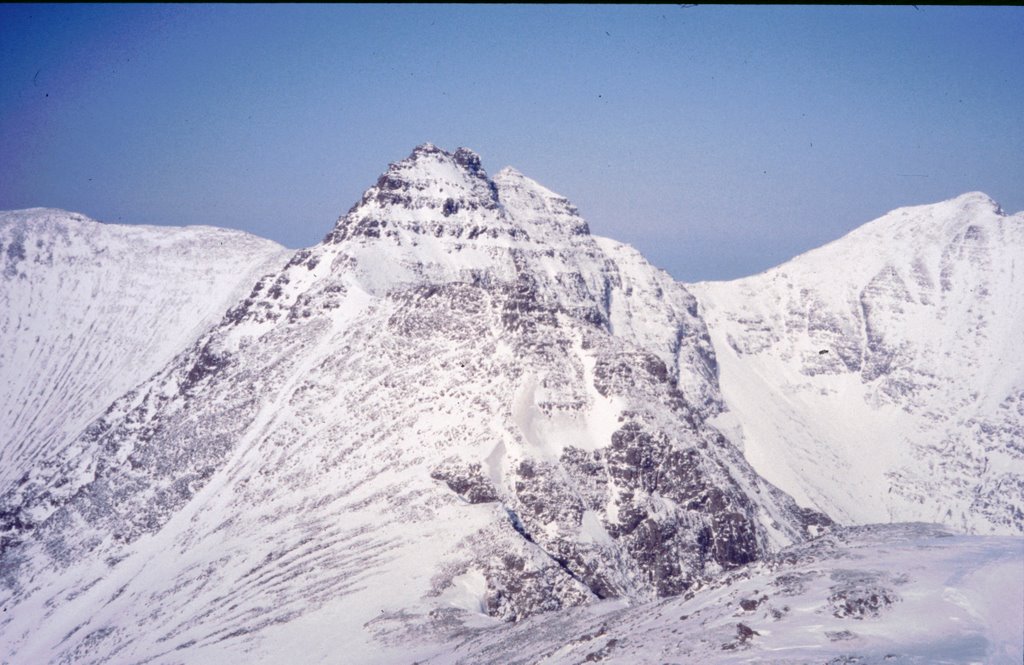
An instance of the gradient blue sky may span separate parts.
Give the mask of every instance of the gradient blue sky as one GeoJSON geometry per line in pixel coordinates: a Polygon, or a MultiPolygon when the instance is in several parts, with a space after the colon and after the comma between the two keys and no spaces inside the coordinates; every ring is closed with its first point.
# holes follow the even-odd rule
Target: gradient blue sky
{"type": "Polygon", "coordinates": [[[1024,10],[1015,8],[878,7],[784,8],[645,6],[86,6],[0,5],[0,209],[46,206],[68,208],[107,222],[214,225],[244,229],[296,248],[316,243],[387,166],[427,140],[446,148],[472,147],[492,174],[508,163],[575,202],[596,233],[629,242],[680,280],[721,279],[756,273],[839,236],[897,206],[939,201],[972,190],[985,191],[1011,212],[1024,208],[1024,10]]]}

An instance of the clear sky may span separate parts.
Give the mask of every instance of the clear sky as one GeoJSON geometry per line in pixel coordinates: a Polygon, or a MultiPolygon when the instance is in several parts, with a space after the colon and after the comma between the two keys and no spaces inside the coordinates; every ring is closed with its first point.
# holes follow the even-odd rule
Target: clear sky
{"type": "Polygon", "coordinates": [[[509,164],[575,202],[595,233],[629,242],[680,280],[721,279],[756,273],[833,239],[897,206],[939,201],[972,190],[983,190],[1012,212],[1024,208],[1024,9],[1011,8],[875,7],[494,6],[4,5],[0,7],[0,209],[46,206],[65,208],[108,222],[238,227],[297,248],[317,242],[387,166],[427,140],[450,150],[463,145],[478,151],[491,174],[509,164]]]}

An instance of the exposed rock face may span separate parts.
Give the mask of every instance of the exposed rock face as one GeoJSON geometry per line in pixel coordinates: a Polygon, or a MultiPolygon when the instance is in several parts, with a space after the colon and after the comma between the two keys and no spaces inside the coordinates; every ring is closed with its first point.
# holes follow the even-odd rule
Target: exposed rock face
{"type": "MultiPolygon", "coordinates": [[[[592,236],[570,203],[509,168],[490,180],[476,155],[463,148],[451,154],[426,144],[389,169],[319,245],[295,253],[283,269],[260,279],[221,321],[142,385],[120,397],[70,445],[52,454],[27,484],[6,487],[0,499],[4,606],[12,609],[0,630],[10,653],[46,653],[57,660],[85,648],[97,658],[146,659],[168,650],[211,657],[271,627],[341,612],[345,634],[359,635],[370,611],[375,634],[386,642],[394,626],[441,621],[451,604],[508,621],[615,596],[636,601],[673,594],[805,537],[809,526],[830,521],[805,510],[754,474],[736,449],[704,421],[721,410],[712,345],[689,292],[626,247],[592,236]],[[42,619],[75,638],[53,642],[31,630],[22,607],[57,594],[67,600],[44,609],[42,619]]],[[[352,653],[378,653],[381,643],[355,641],[352,653]]]]}
{"type": "Polygon", "coordinates": [[[703,283],[690,287],[698,294],[721,367],[720,382],[730,414],[723,417],[724,429],[761,474],[799,499],[845,522],[936,521],[976,533],[1023,533],[1024,525],[1024,360],[1019,348],[1024,322],[1024,214],[1007,215],[984,194],[972,193],[938,204],[896,210],[839,240],[759,275],[727,283],[703,283]]]}

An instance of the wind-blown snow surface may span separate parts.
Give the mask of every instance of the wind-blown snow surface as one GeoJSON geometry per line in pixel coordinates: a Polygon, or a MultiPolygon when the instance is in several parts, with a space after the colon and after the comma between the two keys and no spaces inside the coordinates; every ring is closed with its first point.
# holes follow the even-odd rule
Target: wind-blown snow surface
{"type": "Polygon", "coordinates": [[[798,499],[846,523],[917,521],[941,522],[972,533],[1024,533],[1024,251],[1024,214],[1006,215],[984,194],[972,193],[938,204],[898,209],[830,244],[762,274],[732,282],[692,284],[713,341],[720,368],[720,386],[729,411],[717,421],[760,474],[798,499]]]}
{"type": "Polygon", "coordinates": [[[53,209],[34,209],[0,213],[0,448],[0,492],[8,488],[28,470],[83,429],[113,401],[157,371],[223,316],[263,271],[278,268],[287,260],[287,251],[275,243],[240,232],[204,227],[176,228],[100,224],[81,215],[53,209]]]}
{"type": "Polygon", "coordinates": [[[573,665],[590,662],[628,665],[770,663],[791,665],[795,663],[886,665],[957,663],[1018,664],[1024,655],[1024,541],[1018,537],[959,536],[935,525],[901,524],[843,529],[730,573],[696,593],[628,608],[610,602],[537,617],[470,635],[424,663],[443,665],[498,663],[506,665],[573,665]]]}

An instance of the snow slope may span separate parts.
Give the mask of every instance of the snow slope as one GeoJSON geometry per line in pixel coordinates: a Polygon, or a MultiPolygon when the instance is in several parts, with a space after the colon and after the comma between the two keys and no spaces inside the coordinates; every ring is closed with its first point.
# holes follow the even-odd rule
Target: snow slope
{"type": "Polygon", "coordinates": [[[256,275],[285,263],[288,252],[277,244],[240,232],[204,227],[175,228],[101,224],[76,213],[43,208],[0,213],[0,377],[0,491],[5,490],[48,453],[78,434],[114,400],[158,370],[219,319],[250,286],[256,275]]]}
{"type": "Polygon", "coordinates": [[[694,663],[856,664],[968,664],[1013,665],[1024,659],[1024,540],[1019,537],[985,537],[956,535],[935,525],[899,524],[842,529],[768,559],[732,572],[697,593],[627,608],[611,602],[533,618],[517,624],[478,630],[424,662],[433,665],[466,665],[485,662],[512,665],[572,665],[585,662],[631,665],[694,663]]]}
{"type": "Polygon", "coordinates": [[[941,522],[974,534],[1024,532],[1024,356],[1020,349],[1024,327],[1024,214],[1007,215],[985,194],[970,193],[942,203],[898,209],[832,243],[759,275],[731,282],[690,285],[701,304],[719,362],[721,390],[729,411],[717,421],[760,474],[798,499],[846,523],[905,521],[941,522]]]}

